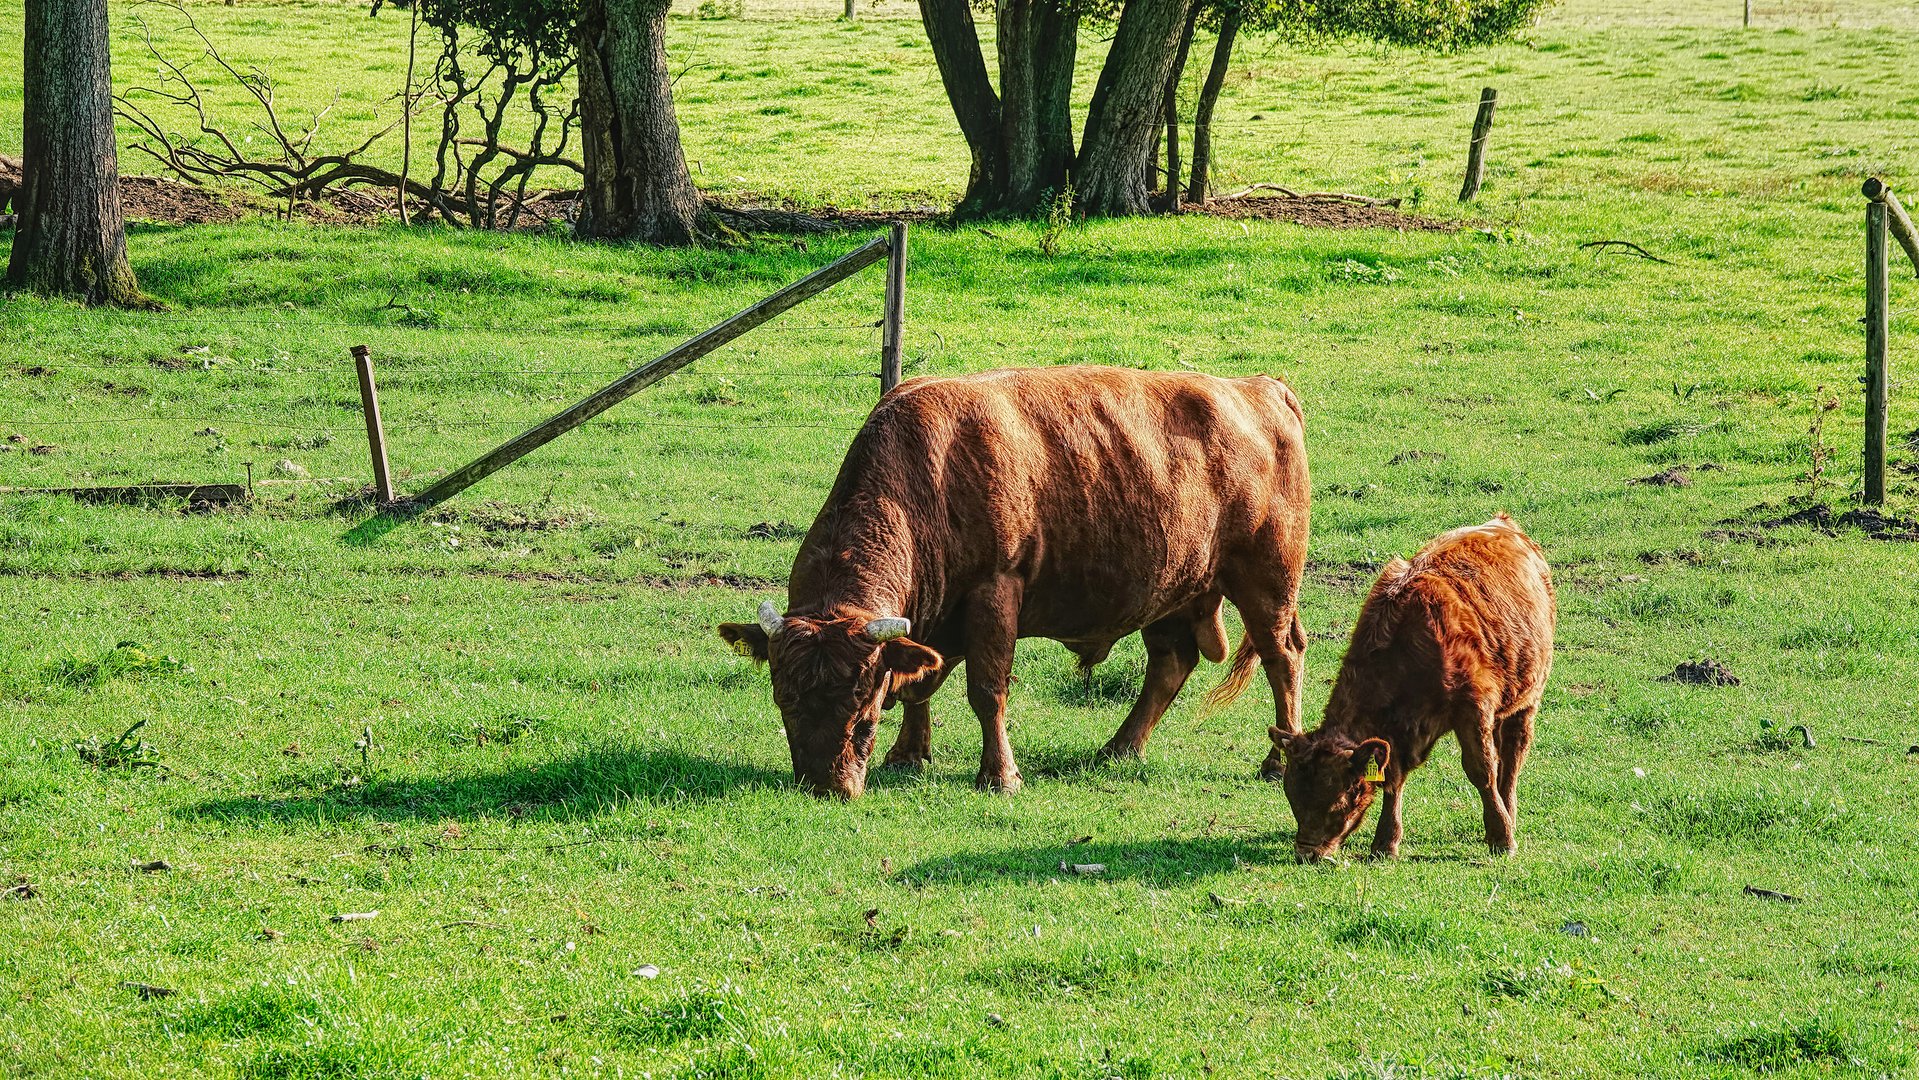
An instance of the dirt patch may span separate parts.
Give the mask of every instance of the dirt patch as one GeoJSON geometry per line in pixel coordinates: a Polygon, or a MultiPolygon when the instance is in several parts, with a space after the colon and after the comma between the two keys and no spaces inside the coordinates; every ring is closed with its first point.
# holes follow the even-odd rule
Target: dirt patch
{"type": "Polygon", "coordinates": [[[231,194],[219,190],[156,177],[121,176],[123,214],[127,219],[174,225],[224,223],[236,221],[247,213],[247,208],[231,194]]]}
{"type": "MultiPolygon", "coordinates": [[[[820,207],[742,192],[725,202],[709,201],[707,209],[726,226],[748,232],[806,234],[880,227],[898,221],[919,225],[947,221],[951,210],[927,195],[916,205],[891,209],[820,207]]],[[[1335,229],[1385,228],[1400,231],[1457,232],[1466,223],[1418,216],[1392,207],[1276,194],[1212,200],[1206,204],[1185,204],[1187,214],[1233,219],[1285,221],[1305,227],[1335,229]]],[[[122,176],[123,211],[128,219],[171,225],[226,223],[248,216],[285,213],[285,203],[269,200],[255,189],[202,187],[162,177],[122,176]]],[[[322,199],[295,202],[293,216],[318,224],[369,225],[393,220],[397,216],[390,194],[361,187],[327,193],[322,199]]],[[[571,222],[580,202],[579,190],[549,189],[530,193],[513,231],[545,231],[571,222]]]]}
{"type": "Polygon", "coordinates": [[[1633,485],[1675,487],[1689,487],[1693,484],[1691,477],[1683,467],[1673,467],[1649,476],[1628,480],[1628,484],[1633,485]]]}
{"type": "Polygon", "coordinates": [[[1283,221],[1309,228],[1346,229],[1376,228],[1409,231],[1455,232],[1464,227],[1464,222],[1430,218],[1408,213],[1395,208],[1334,200],[1301,198],[1274,195],[1212,200],[1204,205],[1186,204],[1186,212],[1224,218],[1283,221]]]}
{"type": "Polygon", "coordinates": [[[760,522],[746,529],[742,535],[748,539],[762,539],[773,540],[796,539],[804,537],[806,529],[783,520],[776,522],[760,522]]]}
{"type": "MultiPolygon", "coordinates": [[[[1774,529],[1791,526],[1808,526],[1829,536],[1836,536],[1848,530],[1857,530],[1872,539],[1911,542],[1919,541],[1919,520],[1887,514],[1874,508],[1862,507],[1840,512],[1825,504],[1814,504],[1781,516],[1761,518],[1756,524],[1760,529],[1774,529]]],[[[1776,511],[1776,507],[1761,505],[1749,513],[1757,515],[1776,511]]],[[[1720,525],[1741,525],[1740,519],[1728,519],[1720,525]]]]}
{"type": "Polygon", "coordinates": [[[1659,677],[1659,681],[1712,686],[1737,686],[1741,681],[1724,665],[1710,657],[1699,661],[1687,661],[1679,663],[1671,673],[1659,677]]]}

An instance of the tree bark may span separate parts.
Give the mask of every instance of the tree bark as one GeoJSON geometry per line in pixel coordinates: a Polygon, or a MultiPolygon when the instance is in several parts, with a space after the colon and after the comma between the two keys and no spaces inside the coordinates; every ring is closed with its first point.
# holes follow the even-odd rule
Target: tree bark
{"type": "Polygon", "coordinates": [[[699,243],[701,200],[688,172],[672,98],[664,35],[671,0],[585,0],[579,22],[579,74],[584,174],[584,192],[575,234],[585,237],[634,239],[658,245],[683,246],[699,243]]]}
{"type": "Polygon", "coordinates": [[[921,17],[950,103],[970,150],[972,161],[967,191],[956,211],[960,216],[975,216],[988,212],[998,203],[1006,172],[1003,150],[1000,140],[1001,104],[986,69],[969,0],[920,0],[921,17]]]}
{"type": "Polygon", "coordinates": [[[23,182],[15,197],[18,219],[7,275],[9,284],[45,294],[75,295],[89,304],[146,305],[127,259],[113,115],[106,0],[27,0],[24,13],[23,182]]]}
{"type": "Polygon", "coordinates": [[[1189,201],[1204,204],[1209,198],[1212,143],[1211,125],[1215,107],[1229,69],[1231,55],[1241,19],[1241,10],[1236,6],[1224,12],[1211,64],[1196,107],[1192,153],[1191,179],[1188,190],[1189,201]]]}
{"type": "Polygon", "coordinates": [[[1195,0],[1136,1],[1126,4],[1091,102],[1074,178],[1083,211],[1090,216],[1126,216],[1150,211],[1147,176],[1151,167],[1166,92],[1184,25],[1195,0]]]}
{"type": "Polygon", "coordinates": [[[1073,159],[1073,130],[1070,99],[1077,45],[1078,11],[1072,0],[999,0],[997,44],[1002,95],[1000,132],[1006,171],[998,209],[1022,213],[1034,212],[1068,182],[1073,159]]]}
{"type": "Polygon", "coordinates": [[[1175,215],[1183,212],[1181,192],[1181,168],[1179,142],[1178,90],[1193,40],[1201,5],[1195,2],[1188,14],[1178,47],[1174,64],[1166,85],[1164,96],[1164,112],[1166,155],[1166,209],[1175,215]]]}

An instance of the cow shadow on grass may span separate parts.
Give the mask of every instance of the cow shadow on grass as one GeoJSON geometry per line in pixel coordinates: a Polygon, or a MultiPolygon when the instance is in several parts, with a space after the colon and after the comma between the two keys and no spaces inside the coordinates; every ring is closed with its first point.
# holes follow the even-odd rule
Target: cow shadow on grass
{"type": "Polygon", "coordinates": [[[1091,886],[1101,881],[1127,880],[1158,887],[1172,887],[1251,868],[1295,865],[1291,828],[1257,832],[1237,831],[1206,836],[1127,841],[1071,843],[1067,836],[1054,843],[959,852],[927,858],[898,870],[895,881],[913,887],[999,883],[1036,884],[1050,879],[1091,886]]]}
{"type": "Polygon", "coordinates": [[[590,818],[630,806],[686,803],[732,797],[753,790],[792,786],[791,774],[737,761],[716,760],[673,749],[611,746],[587,749],[571,757],[513,768],[382,779],[376,766],[370,779],[303,785],[281,794],[249,794],[191,804],[174,811],[181,816],[244,823],[362,820],[385,821],[434,821],[498,815],[529,821],[560,821],[590,818]]]}

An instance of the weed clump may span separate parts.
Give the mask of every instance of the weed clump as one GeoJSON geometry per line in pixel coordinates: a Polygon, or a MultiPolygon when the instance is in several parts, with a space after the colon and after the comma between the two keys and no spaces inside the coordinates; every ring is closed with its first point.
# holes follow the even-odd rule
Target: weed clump
{"type": "Polygon", "coordinates": [[[1837,1025],[1818,1018],[1768,1029],[1758,1028],[1747,1034],[1702,1046],[1695,1055],[1701,1060],[1759,1071],[1768,1071],[1815,1063],[1854,1064],[1856,1059],[1849,1031],[1837,1025]]]}

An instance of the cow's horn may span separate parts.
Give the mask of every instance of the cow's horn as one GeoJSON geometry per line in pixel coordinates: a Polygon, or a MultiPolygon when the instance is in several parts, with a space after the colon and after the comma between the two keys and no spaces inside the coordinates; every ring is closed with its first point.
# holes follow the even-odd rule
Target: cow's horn
{"type": "Polygon", "coordinates": [[[758,610],[758,623],[769,637],[776,636],[780,631],[783,625],[784,619],[772,602],[763,600],[758,610]]]}
{"type": "Polygon", "coordinates": [[[864,635],[873,642],[885,642],[904,637],[911,631],[910,619],[896,617],[872,619],[864,628],[864,635]]]}

